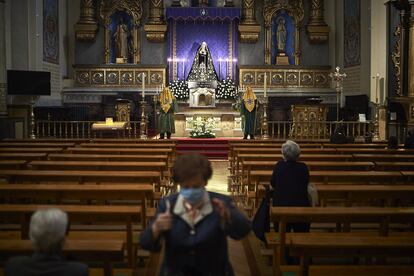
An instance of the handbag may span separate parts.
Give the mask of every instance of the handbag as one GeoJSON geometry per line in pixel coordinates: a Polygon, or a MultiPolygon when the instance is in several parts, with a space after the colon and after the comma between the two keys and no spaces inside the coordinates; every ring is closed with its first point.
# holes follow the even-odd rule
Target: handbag
{"type": "Polygon", "coordinates": [[[261,202],[261,203],[254,216],[252,223],[252,229],[257,238],[266,243],[265,234],[266,232],[270,232],[270,200],[272,197],[272,192],[269,187],[265,184],[266,193],[265,191],[265,196],[261,202]]]}
{"type": "Polygon", "coordinates": [[[307,187],[308,194],[308,198],[310,203],[312,207],[319,205],[319,204],[318,192],[315,185],[311,183],[309,183],[307,187]]]}

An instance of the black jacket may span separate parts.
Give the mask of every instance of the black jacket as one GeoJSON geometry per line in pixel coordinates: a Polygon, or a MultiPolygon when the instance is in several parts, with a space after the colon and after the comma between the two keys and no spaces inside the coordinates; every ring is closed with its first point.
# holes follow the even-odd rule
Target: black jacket
{"type": "Polygon", "coordinates": [[[271,179],[271,184],[274,190],[273,203],[274,206],[310,206],[308,195],[309,172],[305,163],[293,161],[287,161],[281,160],[275,165],[271,179]]]}
{"type": "Polygon", "coordinates": [[[88,267],[82,263],[70,262],[65,261],[58,255],[50,255],[38,253],[34,253],[31,257],[16,257],[11,259],[7,262],[4,270],[5,272],[5,276],[88,276],[89,274],[88,267]]]}
{"type": "MultiPolygon", "coordinates": [[[[169,275],[180,276],[184,275],[205,276],[216,276],[233,275],[228,257],[227,236],[237,240],[242,238],[248,234],[251,228],[251,224],[247,219],[235,206],[230,197],[211,192],[207,192],[211,200],[215,198],[222,200],[230,211],[230,223],[224,229],[219,215],[215,210],[204,217],[197,223],[193,229],[179,216],[174,213],[176,203],[179,195],[175,194],[161,200],[158,207],[157,214],[166,210],[166,199],[168,199],[171,205],[171,212],[173,215],[173,224],[171,230],[162,234],[165,241],[165,254],[161,269],[160,275],[169,275]]],[[[151,228],[149,225],[142,233],[140,239],[140,244],[144,249],[152,251],[159,251],[161,247],[161,238],[153,240],[151,228]]]]}

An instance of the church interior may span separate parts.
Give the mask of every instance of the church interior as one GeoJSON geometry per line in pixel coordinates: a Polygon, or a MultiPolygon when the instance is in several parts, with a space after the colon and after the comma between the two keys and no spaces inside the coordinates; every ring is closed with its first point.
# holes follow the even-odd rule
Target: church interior
{"type": "MultiPolygon", "coordinates": [[[[110,275],[286,275],[356,276],[361,275],[414,275],[414,0],[0,0],[0,276],[16,275],[5,268],[10,258],[31,255],[33,242],[31,217],[37,210],[54,207],[66,212],[70,221],[62,250],[64,258],[87,264],[91,276],[110,275]],[[172,273],[169,266],[173,230],[159,233],[172,197],[184,198],[183,216],[202,216],[190,227],[203,227],[203,206],[198,209],[186,201],[184,190],[195,191],[197,187],[188,188],[177,179],[180,157],[197,155],[206,156],[214,173],[206,188],[211,197],[225,196],[219,204],[212,200],[213,212],[222,219],[233,216],[234,207],[247,218],[252,231],[236,241],[225,230],[230,270],[224,273],[197,271],[202,249],[188,249],[186,272],[172,273]],[[301,182],[300,177],[283,173],[279,162],[305,164],[308,205],[278,205],[278,187],[287,178],[286,186],[301,182]],[[151,252],[141,240],[147,228],[163,237],[162,252],[151,252]],[[296,231],[294,225],[309,224],[307,231],[296,231]],[[295,149],[296,156],[292,162],[288,156],[295,149]],[[215,210],[223,202],[224,212],[215,210]]],[[[170,208],[175,220],[180,220],[176,205],[170,208]]],[[[186,250],[179,246],[177,256],[186,250]]]]}

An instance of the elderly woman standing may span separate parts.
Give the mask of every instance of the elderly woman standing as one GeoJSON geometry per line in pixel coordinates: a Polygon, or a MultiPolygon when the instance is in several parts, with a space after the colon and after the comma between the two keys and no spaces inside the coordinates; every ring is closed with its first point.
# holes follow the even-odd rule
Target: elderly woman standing
{"type": "Polygon", "coordinates": [[[165,240],[165,254],[161,269],[160,275],[189,276],[210,276],[233,275],[233,271],[229,262],[227,246],[227,236],[237,240],[242,238],[250,232],[250,222],[236,207],[234,203],[229,197],[215,193],[206,191],[205,187],[212,174],[211,164],[206,157],[199,155],[182,155],[177,158],[173,167],[173,176],[174,182],[180,184],[180,192],[164,198],[160,201],[156,217],[147,229],[141,234],[140,243],[144,249],[152,251],[159,251],[163,240],[165,240]]]}
{"type": "Polygon", "coordinates": [[[34,248],[34,254],[30,257],[19,257],[13,258],[5,265],[5,276],[34,276],[38,275],[47,276],[85,276],[89,275],[87,266],[81,263],[67,262],[62,259],[61,254],[65,239],[68,227],[68,218],[66,213],[59,209],[54,208],[37,210],[31,217],[29,235],[34,248]]]}
{"type": "MultiPolygon", "coordinates": [[[[301,206],[305,207],[310,206],[310,203],[308,197],[309,171],[305,163],[299,162],[297,161],[300,154],[300,148],[298,144],[289,140],[282,145],[282,150],[283,160],[277,162],[273,170],[273,173],[271,179],[271,185],[275,191],[273,201],[273,206],[301,206]]],[[[305,223],[294,223],[287,225],[287,232],[293,231],[296,232],[309,232],[309,224],[305,223]]]]}

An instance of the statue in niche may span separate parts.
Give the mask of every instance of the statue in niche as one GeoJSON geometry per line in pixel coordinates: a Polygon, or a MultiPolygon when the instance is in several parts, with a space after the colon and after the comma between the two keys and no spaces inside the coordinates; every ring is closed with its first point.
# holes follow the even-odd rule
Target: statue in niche
{"type": "Polygon", "coordinates": [[[188,81],[203,82],[210,82],[217,81],[218,79],[213,63],[210,51],[208,47],[206,42],[202,42],[196,54],[194,59],[193,64],[188,77],[188,81]]]}
{"type": "Polygon", "coordinates": [[[128,40],[130,34],[128,26],[124,22],[122,18],[121,18],[119,23],[114,34],[114,36],[116,44],[116,57],[119,58],[123,58],[124,60],[128,60],[129,55],[130,51],[130,46],[128,40]]]}
{"type": "Polygon", "coordinates": [[[285,52],[286,48],[286,38],[287,34],[285,24],[285,20],[286,19],[283,18],[279,19],[277,27],[277,34],[276,32],[277,38],[277,44],[278,52],[283,53],[285,52]]]}

